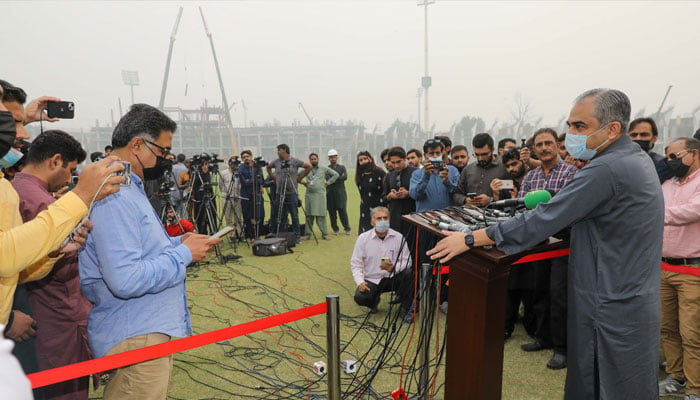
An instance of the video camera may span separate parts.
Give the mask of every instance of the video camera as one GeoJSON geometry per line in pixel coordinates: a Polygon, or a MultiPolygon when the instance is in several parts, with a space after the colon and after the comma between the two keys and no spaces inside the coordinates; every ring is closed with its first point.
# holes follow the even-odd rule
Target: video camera
{"type": "Polygon", "coordinates": [[[253,159],[254,163],[254,167],[257,167],[262,168],[267,166],[268,164],[269,163],[265,161],[262,156],[258,156],[260,157],[256,157],[253,159]]]}
{"type": "Polygon", "coordinates": [[[280,168],[283,169],[287,169],[291,167],[290,159],[286,159],[288,160],[282,160],[281,163],[280,168]]]}
{"type": "Polygon", "coordinates": [[[209,166],[209,171],[213,173],[218,173],[218,164],[225,161],[218,158],[218,154],[215,153],[209,154],[205,152],[198,155],[194,155],[190,161],[192,169],[198,169],[201,171],[202,164],[207,163],[209,166]]]}

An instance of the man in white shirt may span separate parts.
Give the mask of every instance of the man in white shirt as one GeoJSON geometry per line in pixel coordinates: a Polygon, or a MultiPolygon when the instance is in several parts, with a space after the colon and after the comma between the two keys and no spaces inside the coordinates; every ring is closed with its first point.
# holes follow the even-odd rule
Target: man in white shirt
{"type": "Polygon", "coordinates": [[[368,307],[369,313],[375,313],[382,293],[389,292],[396,292],[403,312],[407,313],[411,308],[413,300],[413,272],[409,250],[402,235],[389,227],[389,210],[384,207],[377,207],[371,210],[371,223],[374,229],[363,233],[357,239],[351,260],[351,269],[357,288],[353,299],[358,305],[368,307]]]}

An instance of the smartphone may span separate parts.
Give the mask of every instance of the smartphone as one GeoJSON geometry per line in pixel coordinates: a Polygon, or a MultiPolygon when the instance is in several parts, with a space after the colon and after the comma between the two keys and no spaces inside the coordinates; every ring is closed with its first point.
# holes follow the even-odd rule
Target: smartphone
{"type": "Polygon", "coordinates": [[[389,262],[391,261],[389,257],[382,257],[381,260],[383,262],[389,262]]]}
{"type": "Polygon", "coordinates": [[[73,102],[63,101],[47,101],[47,114],[49,118],[73,119],[74,115],[75,107],[73,102]]]}
{"type": "Polygon", "coordinates": [[[513,189],[514,187],[514,185],[513,180],[501,180],[502,184],[501,189],[513,189]]]}
{"type": "Polygon", "coordinates": [[[234,231],[234,228],[230,226],[227,226],[222,229],[209,237],[212,238],[219,238],[224,236],[234,231]]]}
{"type": "Polygon", "coordinates": [[[473,193],[467,193],[466,197],[467,196],[469,198],[473,198],[477,196],[477,194],[472,192],[473,193]]]}

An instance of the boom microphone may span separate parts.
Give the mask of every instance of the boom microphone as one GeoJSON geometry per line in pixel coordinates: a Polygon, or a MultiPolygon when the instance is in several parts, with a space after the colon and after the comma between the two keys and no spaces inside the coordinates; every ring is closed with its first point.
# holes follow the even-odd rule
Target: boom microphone
{"type": "Polygon", "coordinates": [[[528,209],[534,209],[538,204],[547,202],[552,199],[552,194],[547,190],[537,190],[528,193],[522,198],[502,200],[490,203],[490,206],[495,208],[518,207],[524,205],[528,209]]]}

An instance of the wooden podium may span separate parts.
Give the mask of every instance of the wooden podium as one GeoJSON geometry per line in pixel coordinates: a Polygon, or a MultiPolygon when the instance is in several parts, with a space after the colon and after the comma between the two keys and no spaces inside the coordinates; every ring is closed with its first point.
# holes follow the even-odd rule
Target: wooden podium
{"type": "MultiPolygon", "coordinates": [[[[501,400],[504,344],[506,290],[511,263],[528,254],[561,248],[561,241],[551,238],[548,242],[525,252],[510,256],[496,249],[474,249],[454,258],[448,263],[450,267],[449,284],[449,308],[447,329],[445,385],[445,400],[473,399],[478,400],[501,400]]],[[[414,215],[405,215],[401,218],[422,229],[438,236],[443,236],[440,230],[414,215]]]]}

